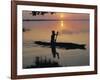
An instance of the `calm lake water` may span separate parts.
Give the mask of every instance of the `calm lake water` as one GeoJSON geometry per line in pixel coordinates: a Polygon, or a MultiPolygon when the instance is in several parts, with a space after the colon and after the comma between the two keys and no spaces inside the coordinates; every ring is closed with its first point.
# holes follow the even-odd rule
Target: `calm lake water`
{"type": "Polygon", "coordinates": [[[65,66],[84,66],[89,65],[89,28],[88,30],[89,26],[89,22],[87,21],[82,20],[80,21],[23,21],[23,26],[26,30],[27,31],[23,32],[23,68],[27,67],[28,66],[33,65],[35,64],[35,60],[36,56],[38,56],[42,58],[43,59],[50,59],[58,62],[60,65],[65,66]],[[54,30],[59,31],[59,36],[58,34],[57,42],[70,42],[80,44],[86,44],[86,48],[85,50],[83,49],[68,49],[70,50],[62,49],[58,49],[57,47],[57,52],[59,53],[60,59],[54,59],[52,55],[51,49],[47,47],[42,47],[38,45],[34,44],[34,41],[44,41],[48,42],[50,41],[51,31],[54,30]]]}

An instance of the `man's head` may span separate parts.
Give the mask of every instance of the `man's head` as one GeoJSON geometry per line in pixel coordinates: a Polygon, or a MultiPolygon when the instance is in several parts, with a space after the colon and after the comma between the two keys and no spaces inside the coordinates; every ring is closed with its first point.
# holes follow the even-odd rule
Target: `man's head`
{"type": "Polygon", "coordinates": [[[55,34],[55,32],[56,31],[52,30],[52,34],[55,34]]]}

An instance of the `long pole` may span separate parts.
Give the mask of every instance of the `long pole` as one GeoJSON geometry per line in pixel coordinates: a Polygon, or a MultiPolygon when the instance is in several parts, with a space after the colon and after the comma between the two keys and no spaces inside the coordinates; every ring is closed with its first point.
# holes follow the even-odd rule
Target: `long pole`
{"type": "Polygon", "coordinates": [[[58,34],[58,32],[57,30],[55,41],[56,42],[58,34]]]}

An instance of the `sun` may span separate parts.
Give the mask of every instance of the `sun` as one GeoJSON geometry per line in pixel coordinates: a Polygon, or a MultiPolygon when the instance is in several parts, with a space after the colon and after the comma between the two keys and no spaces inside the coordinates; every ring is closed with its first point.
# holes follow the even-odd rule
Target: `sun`
{"type": "Polygon", "coordinates": [[[59,27],[58,25],[57,29],[60,33],[65,29],[64,20],[64,13],[59,13],[59,27]]]}
{"type": "Polygon", "coordinates": [[[64,28],[64,20],[63,22],[64,14],[62,13],[60,13],[60,19],[61,17],[60,26],[61,32],[64,28]]]}
{"type": "Polygon", "coordinates": [[[62,29],[64,27],[64,23],[65,22],[61,21],[61,25],[62,29]]]}
{"type": "Polygon", "coordinates": [[[64,16],[64,14],[62,12],[60,15],[60,18],[63,18],[64,16]]]}
{"type": "Polygon", "coordinates": [[[60,30],[62,31],[64,28],[64,21],[62,19],[60,22],[60,30]]]}

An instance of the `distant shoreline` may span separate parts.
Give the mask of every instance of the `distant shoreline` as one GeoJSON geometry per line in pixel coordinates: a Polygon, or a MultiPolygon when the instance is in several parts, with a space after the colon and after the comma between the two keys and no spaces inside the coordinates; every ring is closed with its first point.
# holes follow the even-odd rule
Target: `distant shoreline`
{"type": "Polygon", "coordinates": [[[62,19],[64,20],[56,19],[23,19],[23,21],[89,21],[89,19],[62,19]]]}

